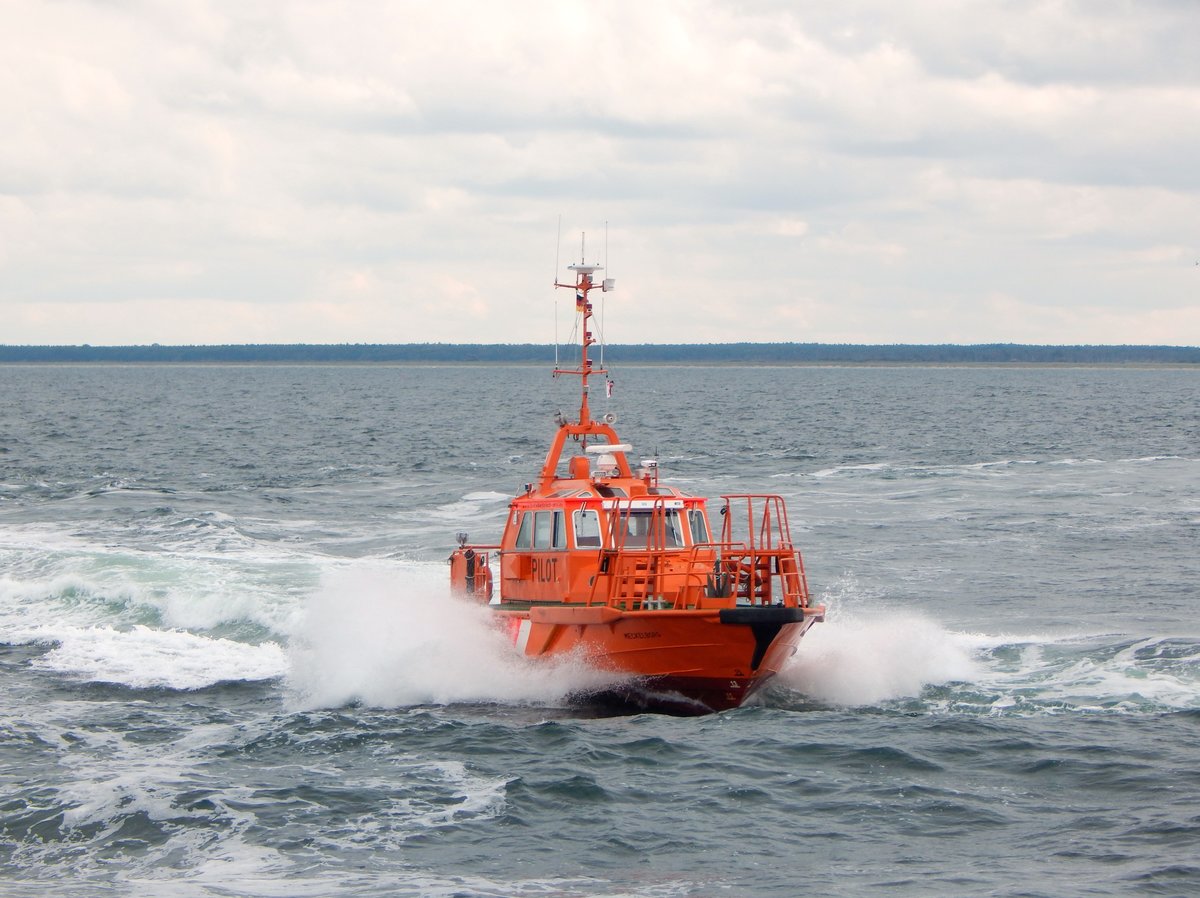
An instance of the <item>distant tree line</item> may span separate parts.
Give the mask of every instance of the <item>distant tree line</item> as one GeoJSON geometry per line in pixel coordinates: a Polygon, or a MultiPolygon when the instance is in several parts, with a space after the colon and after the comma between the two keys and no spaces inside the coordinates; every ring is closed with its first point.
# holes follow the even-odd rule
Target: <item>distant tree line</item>
{"type": "MultiPolygon", "coordinates": [[[[878,345],[806,343],[742,343],[706,344],[611,344],[604,349],[608,359],[625,363],[744,364],[1023,364],[1200,364],[1200,347],[1127,345],[921,344],[878,345]]],[[[17,363],[381,363],[521,363],[544,364],[556,358],[553,344],[470,344],[424,343],[420,344],[288,344],[87,346],[0,346],[0,362],[17,363]]],[[[577,354],[577,347],[560,347],[560,359],[566,362],[577,354]]]]}

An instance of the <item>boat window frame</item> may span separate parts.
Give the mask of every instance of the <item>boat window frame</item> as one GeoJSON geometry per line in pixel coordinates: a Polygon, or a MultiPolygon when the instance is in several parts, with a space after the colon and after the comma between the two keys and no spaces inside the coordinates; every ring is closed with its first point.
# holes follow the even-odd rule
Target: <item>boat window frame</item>
{"type": "Polygon", "coordinates": [[[533,550],[548,550],[553,548],[553,512],[549,510],[538,510],[531,513],[534,517],[533,534],[533,550]]]}
{"type": "Polygon", "coordinates": [[[697,505],[686,508],[686,514],[688,518],[688,534],[692,545],[701,545],[711,542],[711,532],[703,509],[697,505]],[[698,523],[701,529],[696,528],[698,523]]]}
{"type": "MultiPolygon", "coordinates": [[[[649,546],[655,512],[654,508],[627,507],[621,506],[609,511],[610,516],[615,514],[614,529],[623,548],[634,549],[645,549],[649,546]],[[631,520],[640,524],[645,523],[645,531],[641,533],[631,533],[629,526],[631,520]]],[[[679,508],[662,508],[664,541],[660,548],[673,549],[686,547],[683,523],[680,519],[679,508]]]]}
{"type": "Polygon", "coordinates": [[[589,549],[603,548],[604,544],[604,529],[599,508],[583,506],[574,510],[572,517],[572,535],[573,543],[576,548],[589,549]],[[586,543],[581,541],[581,530],[580,522],[583,515],[590,515],[595,523],[595,534],[589,532],[582,535],[582,539],[588,539],[586,543]]]}
{"type": "Polygon", "coordinates": [[[533,512],[527,511],[521,513],[514,545],[515,549],[533,549],[533,512]]]}

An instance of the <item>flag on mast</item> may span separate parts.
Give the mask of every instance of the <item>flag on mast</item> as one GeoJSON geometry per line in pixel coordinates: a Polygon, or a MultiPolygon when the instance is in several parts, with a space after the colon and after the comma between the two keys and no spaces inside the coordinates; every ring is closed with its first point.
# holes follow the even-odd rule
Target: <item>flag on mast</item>
{"type": "Polygon", "coordinates": [[[585,311],[586,303],[585,296],[582,291],[577,291],[576,298],[576,308],[579,313],[585,311]]]}

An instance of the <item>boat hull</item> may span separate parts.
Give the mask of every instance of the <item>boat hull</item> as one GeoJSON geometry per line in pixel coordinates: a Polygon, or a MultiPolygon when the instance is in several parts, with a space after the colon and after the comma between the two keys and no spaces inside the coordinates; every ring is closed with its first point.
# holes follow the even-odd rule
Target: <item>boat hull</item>
{"type": "Polygon", "coordinates": [[[575,696],[579,700],[620,709],[661,711],[678,714],[703,714],[736,708],[780,671],[795,652],[802,636],[818,618],[805,616],[801,609],[776,606],[697,610],[623,611],[607,606],[537,606],[524,611],[500,611],[516,648],[530,658],[576,654],[598,669],[620,675],[620,682],[575,696]]]}

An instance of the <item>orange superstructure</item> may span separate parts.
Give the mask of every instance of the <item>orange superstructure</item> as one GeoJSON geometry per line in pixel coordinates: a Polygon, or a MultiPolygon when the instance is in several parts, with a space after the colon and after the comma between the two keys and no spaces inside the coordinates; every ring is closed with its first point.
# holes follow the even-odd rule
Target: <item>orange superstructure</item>
{"type": "Polygon", "coordinates": [[[608,372],[592,365],[588,350],[593,344],[591,291],[612,289],[612,280],[594,281],[599,265],[571,264],[576,282],[554,286],[576,290],[576,314],[581,316],[582,346],[578,367],[553,369],[555,376],[579,376],[582,400],[576,422],[558,416],[558,426],[537,480],[512,500],[499,544],[470,546],[464,533],[450,558],[452,587],[485,602],[502,618],[518,650],[530,657],[580,652],[595,666],[628,677],[600,697],[644,708],[702,714],[736,707],[782,668],[809,627],[824,617],[824,607],[811,605],[800,552],[792,544],[784,499],[774,495],[721,495],[719,533],[711,525],[708,500],[660,483],[656,461],[644,461],[634,470],[609,416],[594,421],[589,408],[589,378],[608,372]]]}

